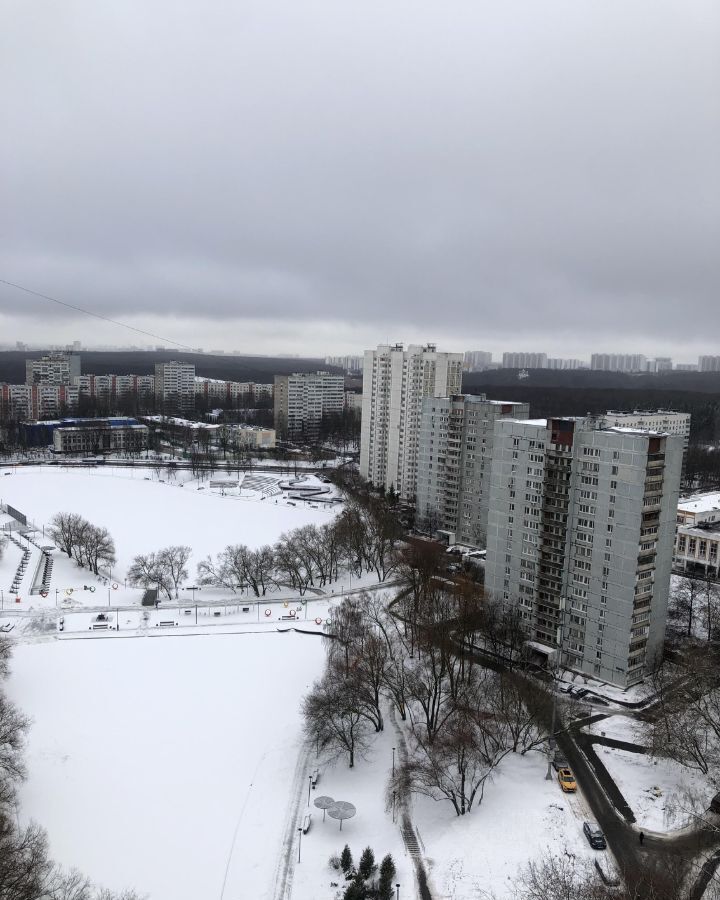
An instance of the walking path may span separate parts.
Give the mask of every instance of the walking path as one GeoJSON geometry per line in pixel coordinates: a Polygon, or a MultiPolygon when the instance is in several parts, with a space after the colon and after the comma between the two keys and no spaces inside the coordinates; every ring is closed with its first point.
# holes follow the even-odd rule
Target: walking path
{"type": "MultiPolygon", "coordinates": [[[[417,830],[412,821],[411,815],[410,800],[407,793],[402,791],[398,799],[398,803],[400,814],[400,828],[406,849],[413,862],[419,897],[423,900],[433,900],[429,885],[421,848],[421,839],[417,830]]],[[[395,707],[391,704],[389,708],[389,716],[396,734],[398,753],[401,767],[407,763],[408,753],[404,734],[397,721],[395,707]]]]}

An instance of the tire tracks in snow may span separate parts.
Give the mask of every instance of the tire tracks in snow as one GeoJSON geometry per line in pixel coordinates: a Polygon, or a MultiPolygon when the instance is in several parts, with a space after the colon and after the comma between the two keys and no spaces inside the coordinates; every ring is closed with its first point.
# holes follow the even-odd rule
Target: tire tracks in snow
{"type": "Polygon", "coordinates": [[[290,900],[295,867],[294,845],[299,818],[300,807],[302,802],[305,777],[305,773],[309,766],[310,747],[304,742],[299,751],[290,791],[290,798],[286,811],[286,825],[275,875],[275,889],[273,895],[273,900],[290,900]]]}

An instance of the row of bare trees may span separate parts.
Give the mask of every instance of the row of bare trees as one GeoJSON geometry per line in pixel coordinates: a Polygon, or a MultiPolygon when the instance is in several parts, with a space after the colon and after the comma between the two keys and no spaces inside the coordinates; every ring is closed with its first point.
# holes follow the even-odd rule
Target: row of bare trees
{"type": "Polygon", "coordinates": [[[17,788],[26,773],[24,761],[25,735],[30,722],[7,697],[2,684],[9,673],[12,645],[7,637],[0,635],[0,900],[141,900],[134,891],[125,891],[118,894],[99,887],[77,870],[65,872],[50,859],[46,832],[36,823],[32,822],[23,827],[19,823],[17,788]]]}
{"type": "Polygon", "coordinates": [[[267,545],[255,550],[241,544],[229,545],[214,557],[208,557],[197,565],[200,583],[230,590],[234,592],[248,586],[257,598],[263,596],[273,587],[288,586],[304,595],[309,589],[320,588],[338,579],[343,572],[351,572],[358,577],[373,571],[381,582],[392,574],[398,563],[394,547],[401,533],[394,514],[381,498],[349,498],[343,511],[333,522],[320,526],[310,524],[284,533],[274,546],[267,545]]]}
{"type": "Polygon", "coordinates": [[[101,565],[112,567],[116,561],[115,547],[113,538],[105,527],[94,525],[78,514],[62,512],[54,515],[47,532],[55,544],[81,567],[86,567],[96,575],[100,574],[99,570],[101,565]]]}

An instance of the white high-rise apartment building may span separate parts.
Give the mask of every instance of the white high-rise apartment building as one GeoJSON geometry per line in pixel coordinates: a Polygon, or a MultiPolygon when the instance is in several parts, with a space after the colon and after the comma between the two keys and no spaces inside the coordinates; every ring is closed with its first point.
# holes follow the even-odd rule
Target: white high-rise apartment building
{"type": "Polygon", "coordinates": [[[661,409],[654,411],[608,411],[602,419],[602,427],[623,427],[679,435],[683,438],[683,450],[687,451],[689,444],[691,421],[691,414],[661,409]]]}
{"type": "Polygon", "coordinates": [[[701,372],[720,372],[720,356],[709,356],[700,356],[698,360],[698,370],[701,372]]]}
{"type": "Polygon", "coordinates": [[[26,384],[72,385],[74,377],[81,375],[81,363],[80,356],[76,354],[52,353],[37,359],[26,359],[26,384]]]}
{"type": "Polygon", "coordinates": [[[458,395],[447,398],[426,398],[423,402],[419,444],[416,515],[417,522],[427,522],[432,531],[443,530],[452,535],[455,543],[485,548],[488,513],[490,474],[495,422],[502,418],[525,419],[530,415],[528,403],[489,400],[483,395],[458,395]]]}
{"type": "Polygon", "coordinates": [[[548,656],[559,651],[563,664],[623,688],[641,680],[658,662],[663,648],[682,459],[682,437],[624,428],[598,428],[598,419],[554,419],[534,421],[500,420],[496,426],[490,489],[485,590],[503,602],[519,605],[533,641],[548,648],[548,656]]]}
{"type": "Polygon", "coordinates": [[[591,363],[590,367],[592,370],[626,372],[642,372],[647,370],[647,360],[645,356],[641,354],[596,354],[591,355],[591,363]]]}
{"type": "Polygon", "coordinates": [[[482,371],[492,365],[492,353],[488,351],[469,351],[464,353],[464,367],[466,371],[473,372],[482,371]]]}
{"type": "Polygon", "coordinates": [[[195,405],[195,368],[194,364],[175,361],[155,364],[155,397],[158,404],[169,411],[186,411],[193,410],[195,405]]]}
{"type": "Polygon", "coordinates": [[[502,368],[515,368],[522,369],[526,368],[533,369],[538,369],[547,368],[547,363],[548,359],[546,353],[510,352],[503,353],[502,364],[502,368]]]}
{"type": "Polygon", "coordinates": [[[321,371],[316,373],[297,373],[289,375],[276,375],[274,382],[274,416],[275,428],[279,436],[286,437],[294,440],[305,438],[313,440],[317,437],[321,421],[324,416],[341,414],[345,404],[344,376],[321,371]]]}
{"type": "Polygon", "coordinates": [[[360,474],[376,486],[393,487],[405,500],[414,501],[417,485],[418,443],[423,399],[427,397],[444,397],[459,393],[461,389],[463,358],[461,353],[438,352],[434,344],[422,346],[411,345],[405,350],[402,344],[379,345],[377,349],[365,351],[364,366],[360,464],[360,474]]]}

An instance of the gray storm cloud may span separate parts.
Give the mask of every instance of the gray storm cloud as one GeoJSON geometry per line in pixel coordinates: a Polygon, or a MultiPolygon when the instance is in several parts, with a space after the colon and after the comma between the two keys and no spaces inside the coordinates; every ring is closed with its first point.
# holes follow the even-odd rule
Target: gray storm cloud
{"type": "MultiPolygon", "coordinates": [[[[332,333],[402,337],[406,322],[429,333],[467,338],[524,332],[526,344],[561,329],[574,354],[612,347],[613,334],[666,346],[686,340],[704,347],[710,322],[718,322],[720,271],[720,7],[715,1],[598,3],[585,0],[355,3],[332,0],[237,2],[154,2],[34,4],[7,2],[0,39],[0,111],[3,123],[0,276],[110,315],[138,322],[165,317],[182,332],[198,321],[234,323],[272,348],[273,323],[302,342],[332,341],[332,333]]],[[[27,317],[27,329],[39,335],[60,312],[1,288],[0,315],[27,317]]]]}

